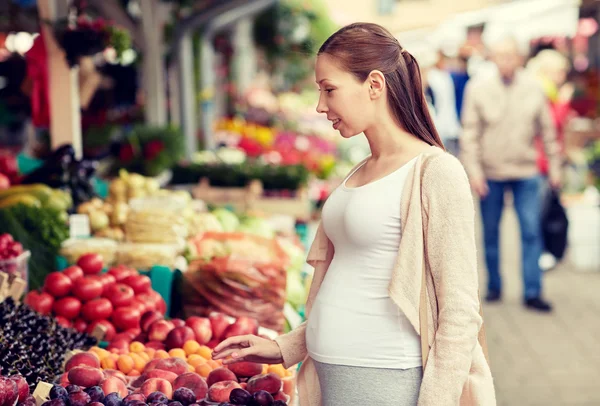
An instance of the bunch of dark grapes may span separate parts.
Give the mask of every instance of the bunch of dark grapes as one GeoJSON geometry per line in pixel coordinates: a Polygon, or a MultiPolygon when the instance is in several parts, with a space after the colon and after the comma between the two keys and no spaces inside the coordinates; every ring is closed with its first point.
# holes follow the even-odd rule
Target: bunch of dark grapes
{"type": "Polygon", "coordinates": [[[86,350],[97,344],[97,340],[89,335],[58,325],[55,319],[37,313],[25,305],[16,304],[11,297],[0,303],[0,369],[4,375],[20,374],[26,379],[32,392],[39,381],[51,382],[61,373],[64,357],[69,350],[78,349],[86,350]]]}

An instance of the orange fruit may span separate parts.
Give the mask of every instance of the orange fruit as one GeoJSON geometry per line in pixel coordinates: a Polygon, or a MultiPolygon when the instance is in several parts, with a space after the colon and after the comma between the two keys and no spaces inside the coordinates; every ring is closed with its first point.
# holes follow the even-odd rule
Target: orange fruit
{"type": "Polygon", "coordinates": [[[118,369],[125,374],[127,374],[133,370],[135,365],[133,358],[129,355],[124,354],[118,357],[117,363],[118,369]]]}
{"type": "Polygon", "coordinates": [[[101,360],[107,356],[109,355],[109,351],[106,350],[98,347],[93,347],[88,351],[94,353],[97,357],[98,355],[99,360],[101,360]]]}
{"type": "Polygon", "coordinates": [[[150,353],[145,352],[137,353],[137,355],[138,355],[147,362],[148,362],[153,358],[148,354],[150,353]]]}
{"type": "Polygon", "coordinates": [[[134,370],[141,371],[139,372],[143,371],[144,367],[146,366],[147,362],[146,360],[142,358],[141,354],[133,353],[129,354],[129,356],[133,359],[134,363],[134,370]]]}
{"type": "Polygon", "coordinates": [[[263,374],[267,374],[268,372],[268,366],[267,364],[263,364],[262,366],[263,368],[261,373],[263,374]]]}
{"type": "Polygon", "coordinates": [[[170,354],[163,350],[157,350],[154,355],[154,358],[157,359],[163,359],[170,358],[170,354]]]}
{"type": "Polygon", "coordinates": [[[212,358],[212,351],[209,347],[205,346],[200,346],[196,353],[197,354],[201,356],[207,360],[211,360],[212,358]]]}
{"type": "Polygon", "coordinates": [[[141,342],[135,341],[129,344],[129,350],[134,353],[139,353],[144,351],[145,350],[145,346],[141,342]]]}
{"type": "Polygon", "coordinates": [[[188,358],[184,350],[180,348],[173,348],[167,353],[172,357],[176,357],[184,359],[188,358]]]}
{"type": "Polygon", "coordinates": [[[187,359],[188,364],[192,365],[192,366],[196,367],[207,362],[207,360],[202,357],[201,356],[196,354],[191,354],[187,359]]]}
{"type": "Polygon", "coordinates": [[[144,353],[148,355],[150,359],[153,359],[156,352],[156,349],[150,348],[146,348],[144,352],[144,353]]]}
{"type": "Polygon", "coordinates": [[[117,364],[115,360],[110,357],[104,357],[101,361],[101,368],[105,370],[112,369],[117,369],[117,364]]]}
{"type": "Polygon", "coordinates": [[[128,373],[127,376],[132,377],[140,376],[141,375],[140,371],[139,371],[135,369],[134,369],[128,373]]]}
{"type": "MultiPolygon", "coordinates": [[[[267,371],[267,373],[273,373],[277,375],[281,378],[285,377],[286,375],[286,369],[280,364],[276,364],[278,365],[272,365],[268,366],[267,371]]],[[[263,368],[263,374],[264,372],[264,366],[263,368]]]]}
{"type": "Polygon", "coordinates": [[[215,369],[221,366],[223,364],[213,360],[209,360],[208,359],[207,364],[211,366],[212,369],[215,369]]]}
{"type": "Polygon", "coordinates": [[[212,370],[211,366],[207,363],[209,362],[204,362],[206,363],[196,366],[195,371],[196,373],[205,378],[207,378],[210,373],[212,370]]]}
{"type": "Polygon", "coordinates": [[[187,355],[195,354],[200,348],[200,344],[194,340],[189,340],[187,341],[186,341],[183,347],[183,349],[187,355]]]}

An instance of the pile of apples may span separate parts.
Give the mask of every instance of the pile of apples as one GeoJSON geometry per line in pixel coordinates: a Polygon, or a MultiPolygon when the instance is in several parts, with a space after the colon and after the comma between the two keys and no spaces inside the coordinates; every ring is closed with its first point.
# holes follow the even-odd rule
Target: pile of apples
{"type": "Polygon", "coordinates": [[[25,378],[20,375],[13,375],[9,377],[0,376],[0,405],[36,406],[35,399],[30,394],[29,386],[25,378]]]}
{"type": "Polygon", "coordinates": [[[163,315],[166,311],[166,303],[159,293],[152,290],[150,277],[139,274],[137,270],[124,266],[117,266],[102,274],[104,266],[102,255],[89,253],[80,257],[76,265],[67,268],[61,272],[53,272],[47,275],[42,291],[30,291],[25,298],[25,303],[40,314],[53,314],[60,325],[91,334],[98,325],[103,326],[105,331],[104,341],[112,341],[120,332],[135,337],[139,332],[141,315],[148,311],[163,315]]]}
{"type": "Polygon", "coordinates": [[[233,319],[224,314],[215,312],[206,317],[191,316],[185,320],[177,319],[166,320],[162,312],[149,310],[140,317],[140,330],[137,336],[129,334],[119,334],[110,342],[108,350],[114,349],[127,351],[131,342],[136,341],[156,350],[169,350],[183,347],[186,342],[192,340],[203,346],[213,348],[219,343],[228,337],[250,334],[258,334],[259,326],[257,320],[249,317],[241,317],[233,319]]]}

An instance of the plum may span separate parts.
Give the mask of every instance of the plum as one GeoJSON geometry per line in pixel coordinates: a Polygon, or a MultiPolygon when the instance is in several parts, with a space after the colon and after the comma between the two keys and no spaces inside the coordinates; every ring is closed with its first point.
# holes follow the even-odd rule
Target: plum
{"type": "Polygon", "coordinates": [[[168,406],[183,406],[181,402],[177,401],[170,401],[168,404],[168,406]]]}
{"type": "Polygon", "coordinates": [[[121,397],[118,393],[114,392],[105,396],[104,403],[105,406],[121,406],[122,404],[122,399],[121,397]]]}
{"type": "Polygon", "coordinates": [[[76,392],[80,392],[81,390],[81,388],[77,385],[69,384],[66,388],[67,393],[70,394],[76,392]]]}
{"type": "Polygon", "coordinates": [[[56,398],[58,399],[53,399],[45,402],[41,405],[43,406],[66,406],[67,403],[66,403],[64,399],[60,398],[56,398]]]}
{"type": "Polygon", "coordinates": [[[82,391],[77,391],[79,392],[73,392],[69,394],[69,402],[70,406],[86,406],[89,402],[90,404],[90,397],[87,393],[82,391]]]}
{"type": "Polygon", "coordinates": [[[254,403],[258,406],[272,406],[272,404],[274,400],[272,395],[268,392],[264,390],[260,390],[253,394],[254,399],[254,403]]]}
{"type": "Polygon", "coordinates": [[[145,400],[149,403],[147,404],[156,403],[167,404],[170,402],[169,401],[165,394],[161,392],[157,391],[155,391],[148,395],[147,399],[145,400]]]}
{"type": "Polygon", "coordinates": [[[59,385],[54,385],[51,389],[49,393],[50,399],[54,399],[61,398],[66,401],[67,399],[68,401],[68,391],[63,387],[59,385]]]}
{"type": "Polygon", "coordinates": [[[84,392],[88,394],[90,397],[91,402],[96,402],[103,403],[105,396],[105,395],[102,389],[98,386],[94,386],[84,390],[84,392]]]}
{"type": "Polygon", "coordinates": [[[183,406],[187,406],[196,402],[196,395],[192,390],[185,387],[182,387],[175,390],[173,394],[173,400],[180,402],[183,406]]]}
{"type": "Polygon", "coordinates": [[[235,404],[236,405],[246,405],[250,404],[250,403],[253,398],[251,394],[247,391],[243,389],[239,388],[236,388],[231,391],[229,399],[231,403],[235,404]]]}

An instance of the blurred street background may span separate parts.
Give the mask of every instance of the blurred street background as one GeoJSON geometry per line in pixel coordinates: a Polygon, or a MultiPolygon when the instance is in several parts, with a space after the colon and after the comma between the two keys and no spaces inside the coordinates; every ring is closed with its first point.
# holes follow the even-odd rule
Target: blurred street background
{"type": "MultiPolygon", "coordinates": [[[[28,274],[22,274],[32,291],[42,286],[47,274],[77,260],[70,256],[96,250],[115,263],[126,257],[129,266],[143,270],[162,264],[175,273],[202,271],[194,260],[232,252],[215,248],[237,232],[269,238],[287,236],[304,257],[313,236],[323,202],[353,166],[370,152],[363,134],[345,141],[315,109],[319,97],[313,70],[316,53],[321,43],[339,28],[352,22],[373,22],[385,26],[420,63],[427,101],[446,148],[467,165],[488,167],[496,154],[480,152],[483,124],[503,122],[506,129],[526,124],[537,131],[528,151],[519,155],[512,143],[501,144],[498,153],[508,162],[535,155],[536,197],[520,198],[510,179],[484,178],[500,185],[499,272],[503,279],[501,293],[488,282],[489,253],[495,248],[489,213],[482,217],[485,199],[475,190],[481,292],[498,402],[501,406],[600,406],[600,296],[600,0],[36,0],[0,0],[0,207],[9,217],[0,217],[0,232],[23,236],[24,248],[31,251],[28,274]],[[70,195],[61,225],[60,241],[35,240],[26,227],[9,226],[10,207],[19,203],[44,208],[46,203],[28,197],[5,199],[20,184],[45,184],[70,195]],[[511,62],[516,69],[501,80],[506,84],[525,74],[544,96],[549,126],[543,127],[538,116],[528,123],[517,122],[485,85],[511,62]],[[159,195],[164,198],[183,192],[185,199],[159,208],[185,217],[186,231],[169,239],[171,234],[155,224],[127,223],[127,215],[146,206],[135,200],[159,195]],[[552,312],[541,313],[524,306],[523,268],[533,266],[542,273],[543,298],[552,304],[552,312]],[[210,256],[201,247],[205,231],[224,232],[210,248],[210,256]],[[518,208],[534,208],[535,231],[516,215],[518,208]],[[522,261],[522,243],[535,239],[534,261],[522,261]],[[551,194],[553,163],[558,163],[560,182],[551,194]],[[515,49],[498,46],[509,38],[515,49]],[[227,209],[239,216],[231,221],[227,209]]],[[[311,278],[311,269],[298,262],[291,266],[283,280],[286,307],[272,311],[283,320],[266,327],[283,333],[303,319],[303,303],[311,278]]],[[[182,290],[170,289],[167,315],[184,318],[211,306],[194,301],[199,292],[182,290]]],[[[274,255],[263,243],[244,247],[244,253],[274,255]]],[[[237,309],[212,303],[212,307],[238,318],[237,309]]]]}

